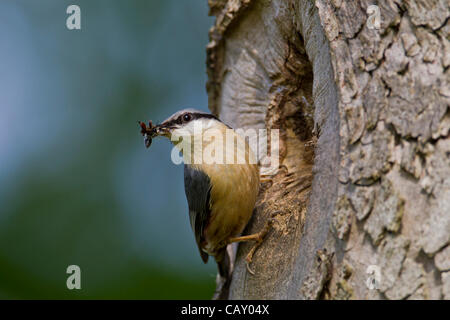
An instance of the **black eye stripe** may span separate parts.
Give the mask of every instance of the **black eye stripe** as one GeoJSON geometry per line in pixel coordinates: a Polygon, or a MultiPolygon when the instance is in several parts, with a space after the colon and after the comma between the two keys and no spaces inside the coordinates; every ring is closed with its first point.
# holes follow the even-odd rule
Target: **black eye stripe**
{"type": "Polygon", "coordinates": [[[191,120],[201,119],[202,118],[209,119],[213,119],[220,120],[217,117],[211,114],[197,113],[192,113],[191,116],[191,120]]]}
{"type": "Polygon", "coordinates": [[[183,121],[183,117],[187,114],[185,113],[165,123],[165,125],[169,127],[175,125],[181,125],[184,123],[188,123],[195,120],[200,119],[215,119],[221,122],[217,117],[211,114],[203,113],[201,113],[189,112],[191,118],[187,121],[183,121]]]}
{"type": "MultiPolygon", "coordinates": [[[[211,114],[197,113],[187,113],[190,115],[190,119],[184,122],[188,122],[199,119],[215,119],[220,121],[217,117],[211,114]]],[[[188,114],[184,114],[182,115],[176,119],[177,124],[182,124],[184,117],[188,114]]]]}

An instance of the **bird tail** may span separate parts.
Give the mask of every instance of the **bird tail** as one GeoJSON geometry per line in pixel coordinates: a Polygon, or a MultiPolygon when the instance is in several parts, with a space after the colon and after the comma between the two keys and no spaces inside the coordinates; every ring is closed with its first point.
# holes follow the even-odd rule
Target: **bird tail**
{"type": "Polygon", "coordinates": [[[230,253],[225,246],[215,255],[215,259],[218,267],[218,276],[216,281],[217,285],[215,293],[213,297],[214,300],[224,300],[228,298],[229,292],[229,288],[231,283],[232,269],[232,265],[230,253]]]}
{"type": "Polygon", "coordinates": [[[219,275],[224,278],[228,278],[231,274],[231,263],[229,255],[225,247],[219,251],[219,254],[215,257],[218,267],[219,275]]]}

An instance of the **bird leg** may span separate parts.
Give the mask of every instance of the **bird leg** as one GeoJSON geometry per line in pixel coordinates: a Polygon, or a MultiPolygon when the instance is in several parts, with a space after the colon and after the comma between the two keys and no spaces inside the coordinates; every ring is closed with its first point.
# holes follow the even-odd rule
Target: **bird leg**
{"type": "Polygon", "coordinates": [[[264,239],[267,234],[271,228],[273,223],[273,218],[272,218],[268,220],[267,221],[263,229],[259,232],[251,235],[243,236],[232,238],[229,239],[229,243],[249,241],[255,241],[255,243],[250,250],[246,258],[246,265],[248,272],[255,276],[255,272],[250,269],[250,263],[252,262],[253,256],[257,248],[260,246],[264,239]]]}

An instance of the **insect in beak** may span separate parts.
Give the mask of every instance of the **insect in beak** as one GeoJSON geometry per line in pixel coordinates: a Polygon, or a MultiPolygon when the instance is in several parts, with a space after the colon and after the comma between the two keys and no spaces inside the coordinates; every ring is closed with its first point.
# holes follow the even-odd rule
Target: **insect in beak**
{"type": "Polygon", "coordinates": [[[152,140],[156,135],[157,137],[157,129],[156,131],[157,126],[154,126],[151,120],[150,120],[147,128],[146,124],[144,122],[138,121],[139,124],[141,128],[141,133],[144,137],[144,141],[146,148],[149,148],[151,146],[152,140]]]}
{"type": "Polygon", "coordinates": [[[153,125],[151,119],[148,123],[148,128],[147,126],[144,122],[138,121],[138,125],[139,124],[141,129],[140,133],[144,136],[144,142],[146,147],[149,148],[152,142],[152,139],[157,136],[168,136],[166,135],[170,133],[171,128],[166,126],[165,124],[153,125]]]}

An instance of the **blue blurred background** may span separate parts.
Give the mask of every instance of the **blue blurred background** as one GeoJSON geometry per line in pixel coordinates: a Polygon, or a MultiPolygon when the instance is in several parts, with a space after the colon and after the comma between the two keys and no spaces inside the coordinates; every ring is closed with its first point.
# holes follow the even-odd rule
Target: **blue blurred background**
{"type": "Polygon", "coordinates": [[[1,0],[0,5],[0,299],[62,298],[191,299],[204,298],[209,300],[213,293],[216,268],[212,262],[204,266],[199,256],[189,224],[183,184],[183,168],[172,163],[170,159],[171,146],[168,141],[156,139],[150,149],[146,149],[136,120],[160,121],[181,108],[190,107],[207,110],[205,52],[208,30],[213,22],[207,11],[207,0],[38,0],[1,0]],[[81,7],[81,30],[67,30],[66,25],[66,9],[72,3],[81,7]],[[66,268],[73,263],[81,268],[81,290],[68,290],[66,286],[66,268]]]}

